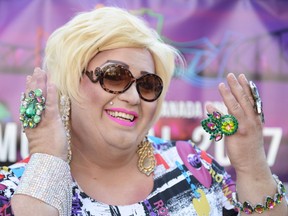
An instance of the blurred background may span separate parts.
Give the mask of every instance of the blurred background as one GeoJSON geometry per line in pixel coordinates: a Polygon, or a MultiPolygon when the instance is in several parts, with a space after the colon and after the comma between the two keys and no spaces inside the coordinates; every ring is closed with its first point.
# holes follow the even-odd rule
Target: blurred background
{"type": "Polygon", "coordinates": [[[221,111],[226,111],[217,89],[218,84],[225,81],[225,77],[230,71],[237,75],[243,73],[257,84],[264,105],[265,123],[263,132],[265,137],[265,145],[268,162],[273,172],[279,176],[282,181],[288,183],[288,117],[287,113],[288,99],[288,1],[284,0],[149,0],[116,0],[112,1],[86,0],[0,0],[0,165],[9,165],[28,156],[28,146],[27,139],[22,131],[19,119],[20,94],[24,89],[26,75],[33,73],[34,66],[41,66],[45,43],[51,32],[68,21],[71,17],[80,12],[106,6],[115,6],[125,8],[142,17],[160,34],[164,41],[179,49],[187,60],[187,69],[184,73],[177,69],[164,104],[161,118],[149,133],[163,138],[191,140],[208,152],[235,177],[234,171],[227,157],[224,145],[225,139],[215,143],[209,140],[209,136],[200,126],[200,121],[206,117],[205,105],[213,102],[221,111]]]}

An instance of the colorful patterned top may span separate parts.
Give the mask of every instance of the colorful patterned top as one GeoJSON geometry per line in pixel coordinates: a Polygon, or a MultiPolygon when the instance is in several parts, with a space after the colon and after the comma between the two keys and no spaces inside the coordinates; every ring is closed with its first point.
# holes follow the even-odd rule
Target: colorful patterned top
{"type": "MultiPolygon", "coordinates": [[[[88,196],[79,186],[75,180],[73,183],[73,195],[71,216],[155,216],[192,216],[197,215],[208,216],[237,215],[238,213],[231,204],[231,194],[235,189],[235,185],[230,176],[209,154],[201,150],[191,143],[186,141],[168,142],[155,137],[148,137],[154,147],[154,154],[157,161],[157,165],[154,174],[154,188],[148,197],[142,201],[131,205],[119,206],[108,205],[97,201],[88,196]]],[[[29,160],[27,159],[8,167],[2,167],[0,171],[0,216],[13,216],[11,208],[10,201],[29,160]]]]}

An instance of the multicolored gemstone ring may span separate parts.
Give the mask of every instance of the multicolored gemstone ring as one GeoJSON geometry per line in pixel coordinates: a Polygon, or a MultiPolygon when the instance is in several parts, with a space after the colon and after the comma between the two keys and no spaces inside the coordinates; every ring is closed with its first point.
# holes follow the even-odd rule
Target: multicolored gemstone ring
{"type": "Polygon", "coordinates": [[[43,111],[45,108],[45,98],[42,94],[42,90],[41,89],[37,89],[28,93],[27,97],[25,93],[22,93],[21,100],[20,111],[20,115],[19,119],[22,123],[24,129],[28,127],[31,128],[35,128],[37,125],[41,120],[41,115],[43,111]]]}
{"type": "Polygon", "coordinates": [[[214,139],[216,141],[220,141],[223,137],[223,135],[228,135],[226,136],[232,135],[236,133],[238,129],[238,122],[236,118],[232,115],[226,115],[222,116],[220,113],[215,111],[211,114],[208,113],[208,118],[201,121],[201,124],[204,130],[210,134],[211,134],[210,139],[210,140],[214,139]]]}

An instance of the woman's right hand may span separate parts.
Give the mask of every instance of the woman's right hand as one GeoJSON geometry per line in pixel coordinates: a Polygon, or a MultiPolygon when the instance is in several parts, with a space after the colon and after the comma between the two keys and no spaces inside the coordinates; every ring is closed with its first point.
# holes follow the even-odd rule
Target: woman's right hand
{"type": "Polygon", "coordinates": [[[31,90],[42,89],[43,95],[46,99],[45,109],[42,113],[40,123],[34,128],[25,127],[25,132],[28,139],[29,145],[29,149],[30,155],[34,153],[44,153],[55,156],[67,161],[68,148],[66,134],[58,107],[58,95],[57,90],[55,85],[49,82],[49,78],[47,75],[47,73],[39,68],[35,68],[34,72],[31,76],[27,76],[26,83],[26,96],[31,90]]]}

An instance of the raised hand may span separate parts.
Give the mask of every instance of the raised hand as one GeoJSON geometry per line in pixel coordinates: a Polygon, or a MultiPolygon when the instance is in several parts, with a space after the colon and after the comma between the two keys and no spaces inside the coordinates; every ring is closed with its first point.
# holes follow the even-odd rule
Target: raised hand
{"type": "Polygon", "coordinates": [[[66,161],[67,159],[67,151],[68,147],[65,132],[59,111],[58,106],[58,96],[56,86],[49,82],[49,78],[47,77],[47,73],[39,68],[35,68],[34,72],[31,76],[27,76],[26,83],[26,95],[32,90],[41,89],[43,95],[46,99],[45,108],[41,115],[41,119],[39,123],[33,128],[26,127],[25,132],[29,142],[29,148],[30,154],[37,153],[44,153],[59,157],[66,161]]]}
{"type": "MultiPolygon", "coordinates": [[[[253,173],[259,164],[266,164],[265,154],[263,144],[263,132],[262,134],[263,125],[260,116],[255,109],[255,105],[249,84],[246,78],[242,73],[237,79],[234,74],[231,73],[227,75],[227,86],[223,83],[219,84],[219,91],[228,110],[228,113],[234,116],[238,121],[238,129],[236,133],[230,136],[225,136],[225,142],[227,149],[227,153],[234,168],[238,171],[250,172],[253,173]]],[[[215,107],[208,105],[206,110],[210,113],[217,111],[215,107]]]]}

